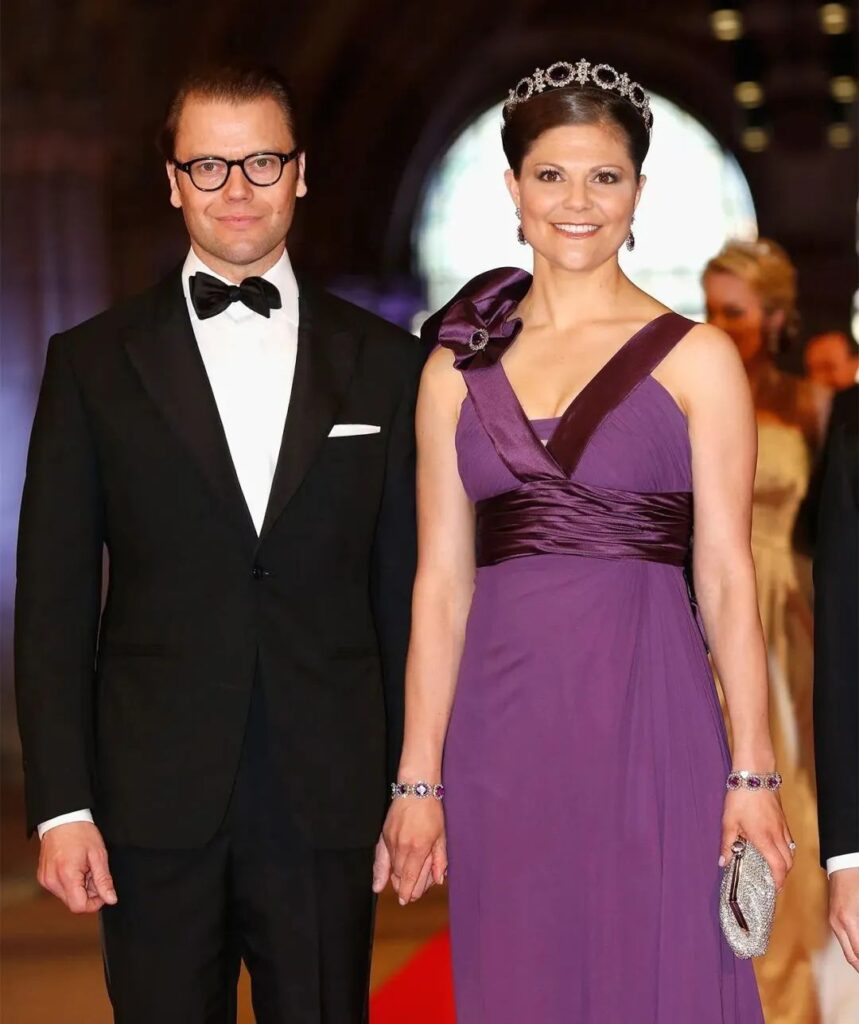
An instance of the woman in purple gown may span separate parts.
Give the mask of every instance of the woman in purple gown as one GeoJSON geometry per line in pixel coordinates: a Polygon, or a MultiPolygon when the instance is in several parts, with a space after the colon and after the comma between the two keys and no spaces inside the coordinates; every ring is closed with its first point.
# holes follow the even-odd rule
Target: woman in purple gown
{"type": "Polygon", "coordinates": [[[417,413],[420,548],[407,676],[406,738],[377,870],[377,889],[389,870],[401,903],[416,900],[449,869],[452,949],[458,1024],[762,1024],[751,963],[735,959],[719,930],[720,861],[740,833],[762,850],[781,886],[792,861],[791,840],[776,791],[725,791],[729,769],[775,772],[767,719],[767,676],[750,549],[750,515],[755,459],[755,419],[742,365],[726,335],[673,313],[632,284],[618,268],[617,249],[634,243],[629,227],[645,181],[641,173],[652,120],[646,95],[627,76],[582,62],[556,65],[519,83],[505,109],[502,139],[511,166],[506,176],[524,237],[534,250],[534,276],[504,268],[477,277],[427,324],[426,337],[439,345],[426,366],[417,413]],[[735,742],[730,754],[703,637],[704,626],[725,691],[735,742]],[[695,521],[693,568],[702,623],[684,580],[695,521]]]}

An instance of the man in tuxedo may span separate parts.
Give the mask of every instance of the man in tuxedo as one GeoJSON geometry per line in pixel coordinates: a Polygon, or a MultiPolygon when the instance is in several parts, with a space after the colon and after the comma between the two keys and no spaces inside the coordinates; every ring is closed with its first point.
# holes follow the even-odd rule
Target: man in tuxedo
{"type": "Polygon", "coordinates": [[[826,450],[819,507],[814,572],[815,596],[815,649],[814,722],[821,856],[830,878],[830,922],[849,963],[859,972],[859,384],[839,393],[840,402],[834,408],[826,450]]]}
{"type": "Polygon", "coordinates": [[[101,911],[105,969],[116,1021],[125,1024],[223,1024],[233,1019],[240,960],[250,970],[256,1019],[262,1024],[357,1024],[366,1020],[373,911],[372,864],[401,742],[404,673],[415,550],[413,409],[423,353],[411,335],[295,277],[285,245],[297,197],[305,195],[304,159],[289,88],[277,74],[258,69],[222,69],[187,80],[171,104],[163,135],[171,204],[182,211],[191,242],[185,264],[154,288],[51,340],[31,442],[21,514],[16,621],[17,692],[30,828],[41,835],[40,882],[75,912],[101,911]],[[101,610],[103,548],[110,562],[106,600],[101,610]]]}
{"type": "Polygon", "coordinates": [[[794,546],[804,554],[813,555],[818,527],[817,520],[821,497],[826,454],[833,427],[849,416],[850,406],[856,402],[856,380],[859,373],[859,348],[854,340],[842,331],[830,331],[810,337],[803,350],[803,360],[807,378],[832,395],[827,434],[822,453],[814,465],[808,487],[798,512],[793,535],[794,546]]]}

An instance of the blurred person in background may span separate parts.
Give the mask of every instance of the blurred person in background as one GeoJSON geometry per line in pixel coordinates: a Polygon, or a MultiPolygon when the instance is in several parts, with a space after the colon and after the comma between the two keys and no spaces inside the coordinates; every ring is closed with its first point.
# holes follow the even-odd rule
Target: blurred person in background
{"type": "Polygon", "coordinates": [[[796,514],[807,489],[826,414],[825,396],[820,388],[776,368],[772,355],[794,336],[798,325],[796,272],[785,251],[775,242],[763,239],[756,242],[731,241],[708,263],[703,276],[708,320],[730,334],[741,356],[751,386],[758,426],[758,451],[754,493],[752,537],[760,609],[768,650],[770,685],[770,722],[778,763],[785,781],[783,800],[797,847],[794,873],[779,900],[769,953],[755,961],[766,1017],[772,1024],[812,1024],[820,1019],[820,1006],[813,960],[827,940],[825,875],[819,869],[813,762],[812,703],[812,615],[808,597],[803,594],[791,541],[796,514]]]}
{"type": "Polygon", "coordinates": [[[803,352],[803,361],[806,373],[809,379],[834,392],[841,392],[855,384],[859,375],[859,344],[842,331],[830,331],[810,337],[806,343],[803,352]]]}
{"type": "Polygon", "coordinates": [[[808,379],[827,391],[831,398],[831,407],[826,439],[821,452],[815,463],[807,491],[798,513],[793,538],[795,547],[810,556],[818,543],[818,519],[825,465],[824,453],[829,449],[832,434],[838,424],[848,417],[855,415],[856,385],[859,378],[859,345],[843,331],[828,331],[809,338],[803,350],[803,363],[808,379]]]}

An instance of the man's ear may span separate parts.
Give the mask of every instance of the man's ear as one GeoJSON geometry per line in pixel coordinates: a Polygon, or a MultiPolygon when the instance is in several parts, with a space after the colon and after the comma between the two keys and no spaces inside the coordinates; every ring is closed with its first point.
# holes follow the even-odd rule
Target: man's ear
{"type": "Polygon", "coordinates": [[[170,188],[170,202],[173,207],[179,209],[182,207],[182,199],[180,190],[178,185],[177,172],[175,166],[171,161],[167,161],[165,165],[170,188]]]}
{"type": "Polygon", "coordinates": [[[298,174],[296,184],[296,196],[301,197],[305,196],[308,190],[306,182],[306,154],[302,151],[297,158],[297,164],[298,174]]]}

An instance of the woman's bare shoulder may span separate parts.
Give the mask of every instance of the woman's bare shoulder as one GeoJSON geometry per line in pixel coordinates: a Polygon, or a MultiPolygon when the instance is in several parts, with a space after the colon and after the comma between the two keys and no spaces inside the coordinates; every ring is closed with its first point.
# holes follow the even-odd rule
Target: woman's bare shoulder
{"type": "Polygon", "coordinates": [[[739,353],[731,337],[719,328],[707,323],[693,322],[693,325],[674,347],[666,358],[665,363],[666,371],[688,377],[699,378],[703,375],[710,374],[735,376],[738,374],[744,377],[745,373],[739,353]]]}
{"type": "Polygon", "coordinates": [[[455,366],[455,357],[452,351],[439,345],[430,353],[423,370],[421,382],[421,398],[424,406],[430,404],[440,412],[453,409],[457,413],[467,390],[462,373],[455,366]]]}
{"type": "Polygon", "coordinates": [[[751,399],[747,375],[738,351],[730,336],[711,324],[695,322],[652,374],[672,396],[688,419],[696,408],[712,407],[714,403],[723,407],[750,407],[751,399]]]}
{"type": "Polygon", "coordinates": [[[425,363],[424,376],[433,379],[449,379],[455,376],[461,376],[460,372],[455,368],[455,359],[454,352],[440,344],[432,350],[425,363]]]}

